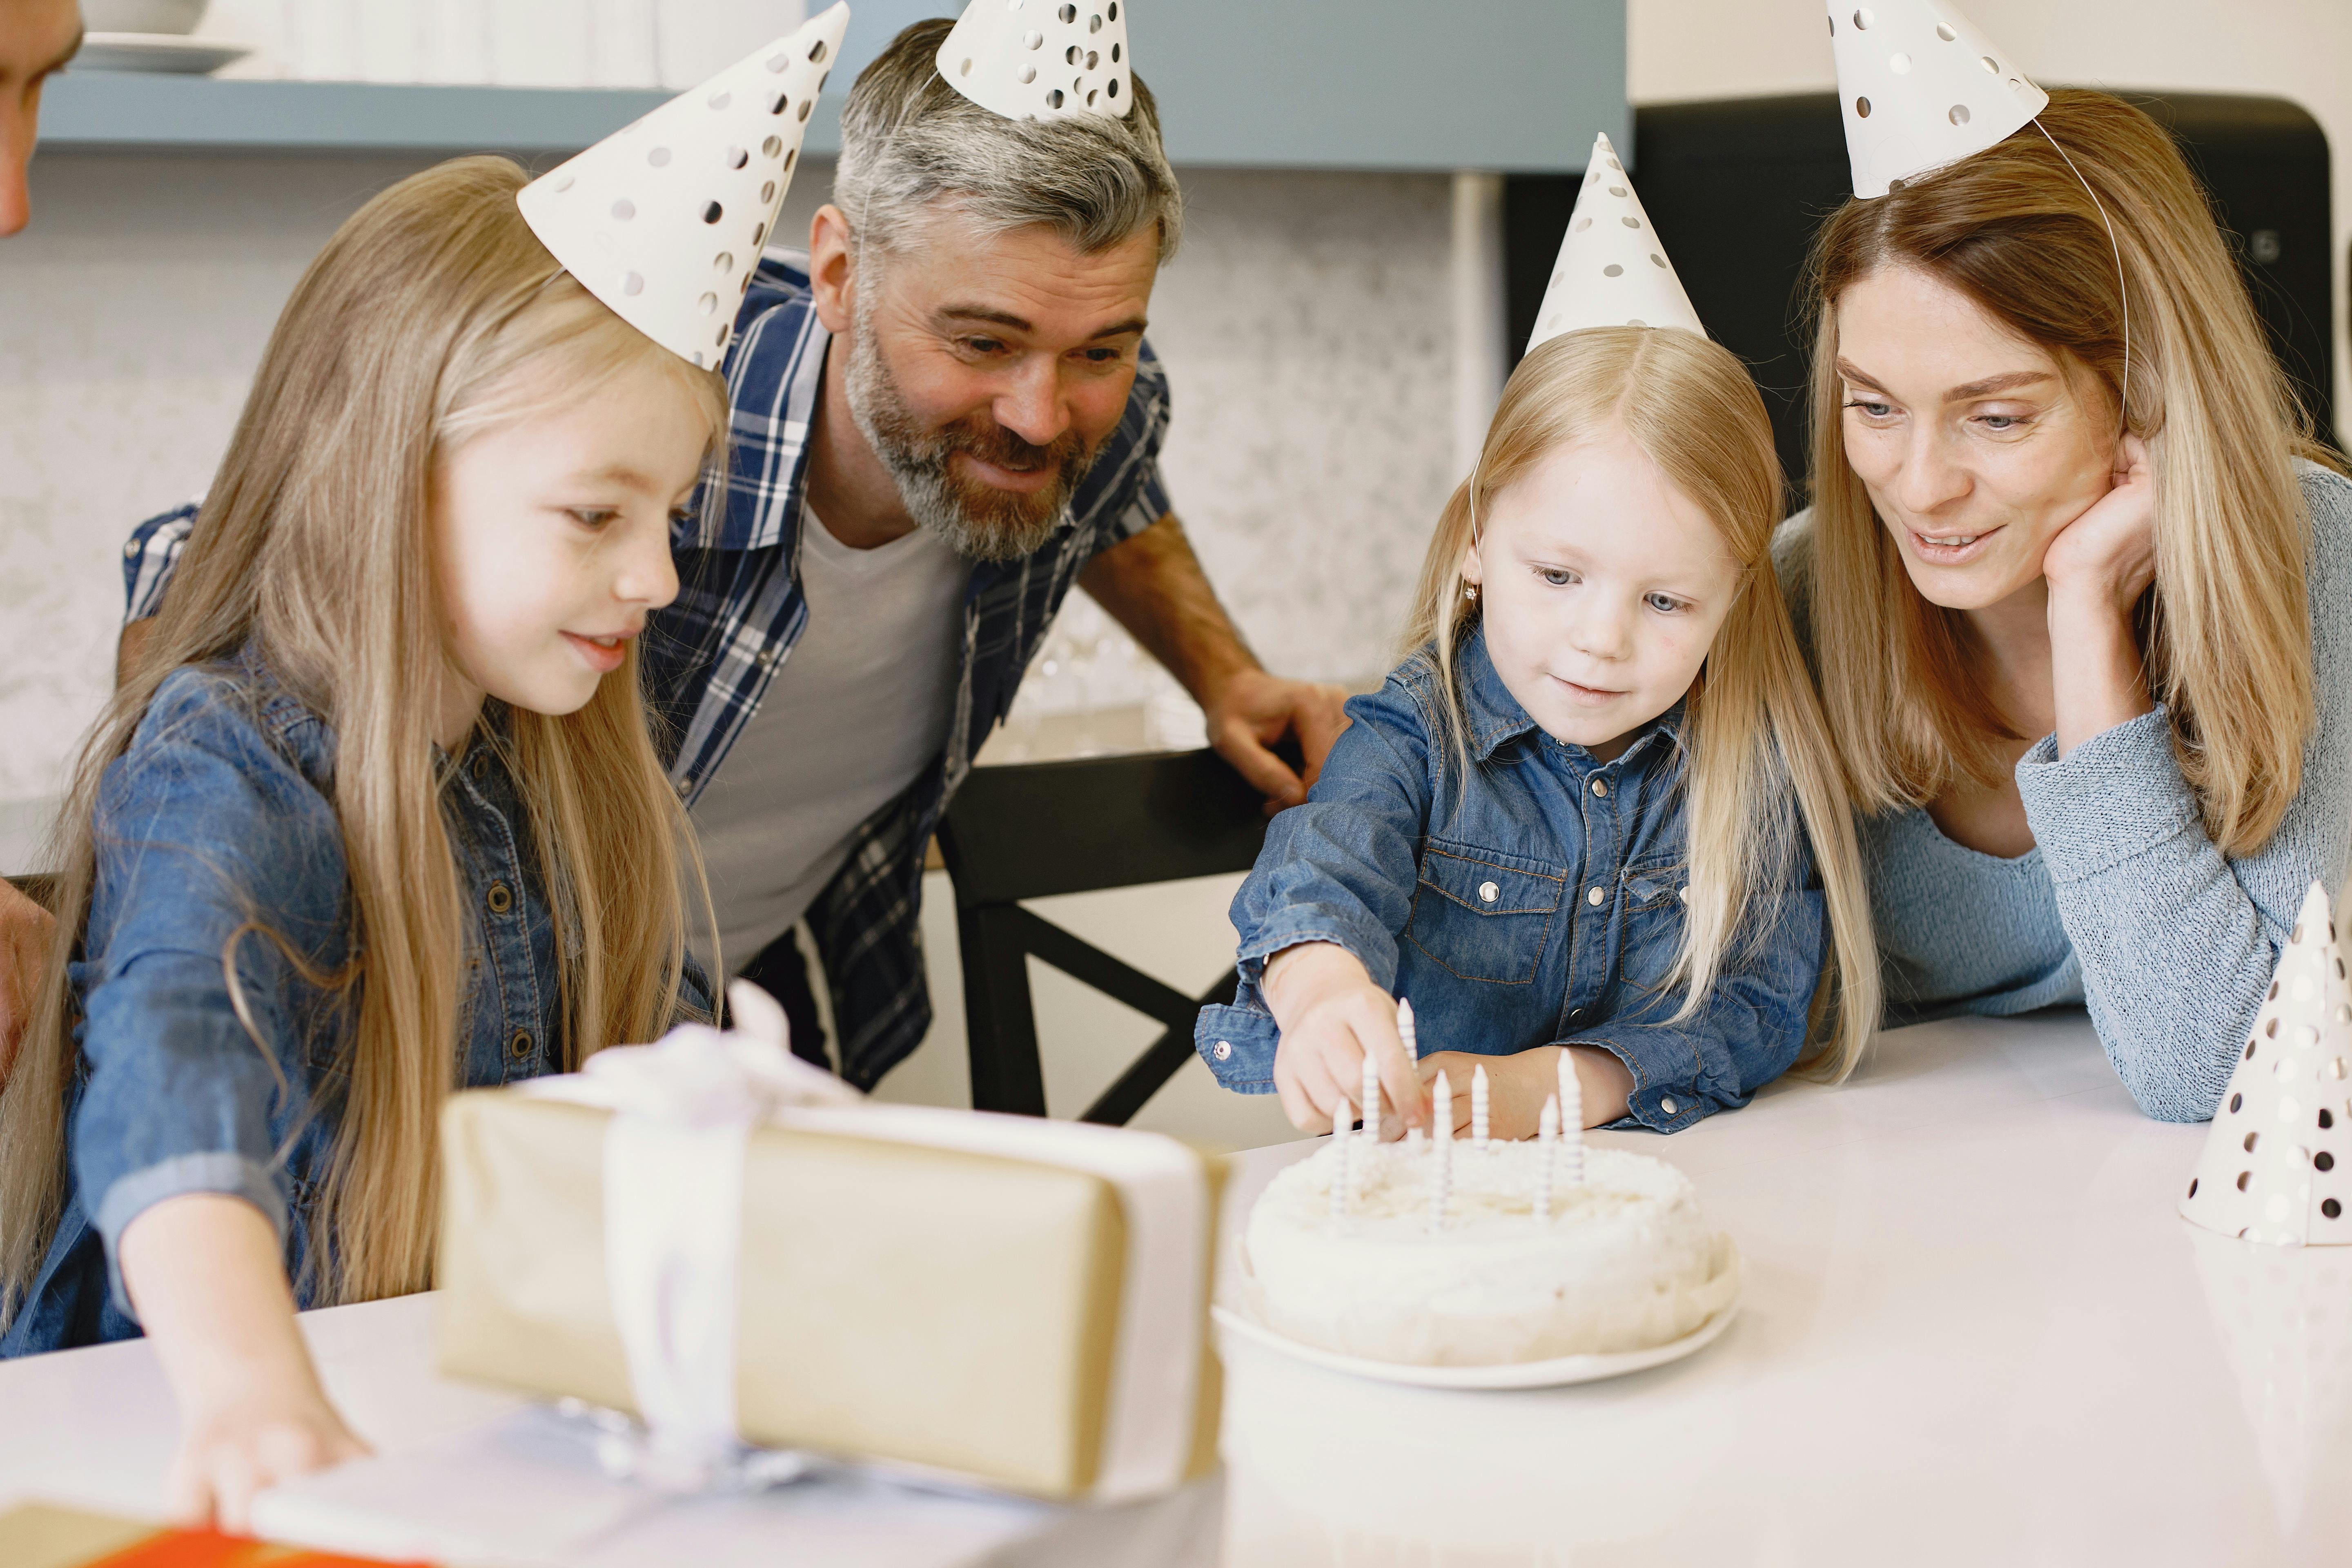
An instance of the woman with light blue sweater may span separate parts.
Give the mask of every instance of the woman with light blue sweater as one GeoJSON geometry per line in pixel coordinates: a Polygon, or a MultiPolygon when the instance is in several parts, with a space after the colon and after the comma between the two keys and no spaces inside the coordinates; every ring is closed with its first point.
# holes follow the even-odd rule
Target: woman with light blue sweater
{"type": "Polygon", "coordinates": [[[2103,93],[2058,91],[2039,119],[1997,144],[1832,216],[1816,244],[1813,507],[1782,527],[1775,559],[1814,666],[1859,811],[1892,1024],[1962,1013],[2003,1015],[2084,1003],[2123,1082],[2147,1115],[2186,1121],[2212,1115],[2309,883],[2339,891],[2352,833],[2352,487],[2305,428],[2203,195],[2168,136],[2141,111],[2103,93]]]}

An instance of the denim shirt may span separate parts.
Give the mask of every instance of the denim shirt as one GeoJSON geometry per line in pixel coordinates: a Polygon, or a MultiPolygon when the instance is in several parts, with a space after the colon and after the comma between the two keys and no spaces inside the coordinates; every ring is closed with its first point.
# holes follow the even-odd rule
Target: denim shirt
{"type": "Polygon", "coordinates": [[[1711,995],[1689,1018],[1675,1023],[1683,991],[1665,984],[1684,935],[1685,883],[1680,705],[1644,727],[1621,755],[1608,763],[1541,731],[1500,680],[1479,630],[1456,661],[1472,766],[1465,773],[1442,717],[1440,678],[1431,651],[1408,658],[1376,693],[1349,702],[1352,723],[1335,744],[1306,804],[1279,814],[1231,912],[1241,940],[1236,1002],[1202,1011],[1195,1044],[1222,1084],[1243,1092],[1272,1092],[1277,1030],[1261,990],[1265,958],[1302,941],[1334,942],[1362,962],[1375,983],[1412,1001],[1421,1049],[1503,1056],[1551,1043],[1599,1046],[1623,1061],[1634,1084],[1622,1126],[1675,1131],[1718,1110],[1737,1108],[1797,1059],[1826,952],[1825,907],[1808,849],[1794,858],[1788,887],[1762,889],[1749,906],[1769,926],[1729,942],[1711,995]]]}
{"type": "MultiPolygon", "coordinates": [[[[342,837],[330,793],[336,740],[325,721],[287,692],[250,652],[227,662],[177,670],[162,685],[124,754],[105,770],[96,807],[96,878],[87,929],[72,966],[79,1052],[67,1103],[68,1195],[38,1278],[0,1346],[4,1357],[138,1335],[116,1261],[122,1230],[152,1204],[190,1193],[243,1197],[277,1228],[300,1306],[309,1306],[312,1227],[347,1082],[338,1059],[356,1015],[356,994],[319,985],[351,956],[351,909],[342,837]],[[223,966],[232,939],[238,981],[260,1045],[238,1021],[223,966]]],[[[524,808],[486,724],[448,774],[443,807],[472,918],[462,935],[468,971],[457,1083],[486,1088],[560,1069],[564,1058],[554,938],[524,808]]]]}

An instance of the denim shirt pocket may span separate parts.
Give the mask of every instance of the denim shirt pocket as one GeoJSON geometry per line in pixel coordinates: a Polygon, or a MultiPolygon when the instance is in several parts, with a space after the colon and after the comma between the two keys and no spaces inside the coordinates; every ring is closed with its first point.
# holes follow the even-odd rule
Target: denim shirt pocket
{"type": "Polygon", "coordinates": [[[1418,883],[1403,936],[1434,962],[1459,978],[1496,984],[1528,984],[1535,979],[1566,889],[1566,873],[1540,868],[1542,863],[1469,845],[1433,839],[1424,844],[1418,883]]]}
{"type": "Polygon", "coordinates": [[[1663,988],[1682,949],[1686,921],[1687,869],[1679,857],[1661,857],[1627,866],[1621,878],[1623,926],[1620,949],[1619,973],[1627,984],[1653,994],[1663,988]]]}

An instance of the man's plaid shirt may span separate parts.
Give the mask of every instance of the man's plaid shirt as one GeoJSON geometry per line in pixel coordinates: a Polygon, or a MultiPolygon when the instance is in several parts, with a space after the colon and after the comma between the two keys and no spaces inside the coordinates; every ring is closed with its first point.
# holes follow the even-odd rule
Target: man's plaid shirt
{"type": "MultiPolygon", "coordinates": [[[[1126,411],[1075,498],[1072,521],[1029,558],[974,565],[965,601],[961,672],[947,745],[907,790],[857,828],[851,856],[806,915],[829,980],[845,1077],[867,1088],[919,1045],[931,1019],[919,929],[924,849],[980,742],[1006,714],[1026,667],[1078,573],[1095,554],[1139,532],[1172,510],[1157,463],[1170,413],[1165,372],[1146,344],[1126,411]]],[[[651,617],[641,656],[656,731],[677,790],[689,805],[721,764],[808,622],[798,560],[807,447],[830,336],[811,307],[805,255],[772,251],[745,298],[727,365],[733,437],[723,511],[701,506],[673,539],[681,592],[673,605],[651,617]]],[[[129,619],[152,616],[198,510],[192,505],[142,523],[125,548],[129,619]]]]}

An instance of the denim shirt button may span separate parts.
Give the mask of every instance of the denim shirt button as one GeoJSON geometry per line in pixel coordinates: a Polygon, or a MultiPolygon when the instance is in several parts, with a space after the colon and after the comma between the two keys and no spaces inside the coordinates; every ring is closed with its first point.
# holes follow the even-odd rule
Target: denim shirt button
{"type": "Polygon", "coordinates": [[[528,1030],[516,1030],[511,1038],[509,1049],[514,1058],[519,1061],[527,1060],[530,1056],[533,1046],[533,1037],[528,1030]]]}
{"type": "Polygon", "coordinates": [[[1661,1109],[1664,1114],[1671,1116],[1676,1113],[1678,1109],[1676,1100],[1670,1097],[1665,1097],[1661,1100],[1660,1103],[1661,1109]]]}
{"type": "Polygon", "coordinates": [[[1596,778],[1591,781],[1591,793],[1597,797],[1606,797],[1609,792],[1606,782],[1601,778],[1596,778]]]}
{"type": "Polygon", "coordinates": [[[503,915],[510,911],[513,905],[513,895],[508,885],[501,881],[493,881],[486,895],[486,902],[492,914],[503,915]]]}
{"type": "Polygon", "coordinates": [[[1213,1047],[1213,1055],[1218,1061],[1230,1060],[1234,1048],[1230,1041],[1219,1039],[1213,1047]]]}
{"type": "Polygon", "coordinates": [[[1591,906],[1598,908],[1605,901],[1606,894],[1602,888],[1596,885],[1590,889],[1587,897],[1587,901],[1591,906]]]}
{"type": "Polygon", "coordinates": [[[1490,904],[1496,902],[1499,894],[1498,885],[1490,879],[1482,883],[1478,889],[1478,895],[1482,901],[1490,904]]]}

